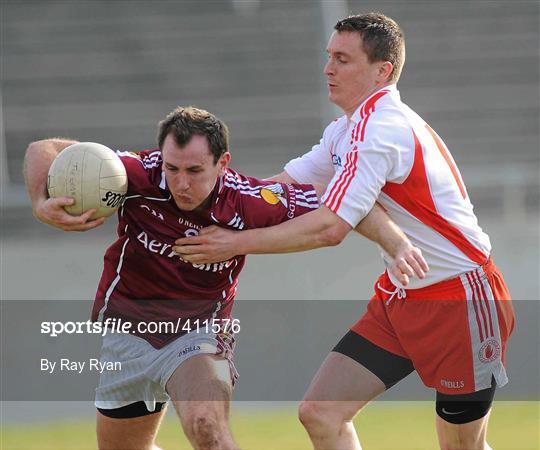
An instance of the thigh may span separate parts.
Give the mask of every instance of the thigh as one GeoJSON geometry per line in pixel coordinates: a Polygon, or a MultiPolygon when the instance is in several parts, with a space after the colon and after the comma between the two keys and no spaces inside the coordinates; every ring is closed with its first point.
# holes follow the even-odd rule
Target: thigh
{"type": "Polygon", "coordinates": [[[154,442],[161,422],[166,412],[166,407],[158,412],[137,417],[123,418],[114,418],[106,416],[98,411],[96,418],[96,425],[98,444],[100,450],[109,449],[107,450],[124,449],[149,450],[154,448],[154,442]]]}
{"type": "Polygon", "coordinates": [[[233,387],[230,363],[228,359],[220,356],[209,354],[199,354],[188,359],[178,366],[169,379],[166,385],[167,392],[173,401],[175,408],[184,424],[188,416],[204,410],[205,414],[213,416],[218,420],[227,419],[233,387]]]}
{"type": "Polygon", "coordinates": [[[354,360],[368,370],[384,383],[386,389],[390,388],[414,371],[414,367],[412,363],[409,359],[393,353],[375,344],[361,335],[351,330],[344,336],[338,344],[334,347],[333,351],[340,353],[354,360]]]}
{"type": "Polygon", "coordinates": [[[339,416],[351,419],[367,403],[385,390],[385,385],[380,379],[365,367],[349,357],[337,352],[331,352],[326,358],[314,378],[304,398],[304,402],[317,402],[320,406],[323,401],[325,408],[339,416]]]}
{"type": "Polygon", "coordinates": [[[141,338],[128,334],[115,333],[104,336],[100,360],[101,365],[109,364],[118,368],[114,370],[103,370],[100,375],[95,397],[95,407],[105,409],[117,409],[137,402],[144,401],[151,412],[157,403],[168,401],[168,397],[158,380],[154,380],[149,372],[158,360],[158,351],[141,338]]]}

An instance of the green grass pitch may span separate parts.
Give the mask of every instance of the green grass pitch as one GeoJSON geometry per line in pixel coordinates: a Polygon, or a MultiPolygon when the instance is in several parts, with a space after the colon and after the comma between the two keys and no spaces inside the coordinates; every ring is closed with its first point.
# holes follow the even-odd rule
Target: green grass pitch
{"type": "MultiPolygon", "coordinates": [[[[371,405],[355,419],[355,424],[360,436],[363,447],[367,450],[405,449],[416,450],[432,450],[438,448],[434,426],[434,412],[433,403],[425,402],[381,402],[371,405]]],[[[267,450],[307,450],[311,448],[307,437],[296,417],[296,411],[292,408],[287,410],[255,411],[237,411],[233,414],[232,425],[235,438],[242,449],[267,450]]],[[[94,423],[87,421],[66,421],[35,425],[10,425],[3,427],[1,448],[8,450],[84,450],[96,448],[94,430],[94,423]]],[[[495,450],[539,450],[540,409],[537,401],[527,402],[496,402],[492,413],[488,435],[488,441],[495,450]]],[[[191,448],[181,432],[179,422],[173,417],[169,415],[165,420],[158,435],[157,444],[166,450],[191,448]]]]}

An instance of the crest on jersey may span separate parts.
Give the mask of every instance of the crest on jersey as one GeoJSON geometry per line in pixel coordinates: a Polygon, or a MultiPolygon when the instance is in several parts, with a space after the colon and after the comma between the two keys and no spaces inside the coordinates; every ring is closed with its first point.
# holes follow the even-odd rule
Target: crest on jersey
{"type": "Polygon", "coordinates": [[[478,356],[481,362],[486,363],[492,362],[500,357],[501,352],[500,345],[498,341],[494,339],[490,339],[482,345],[479,351],[478,356]]]}
{"type": "Polygon", "coordinates": [[[272,205],[277,205],[275,204],[281,203],[286,208],[288,207],[287,198],[286,200],[285,192],[281,184],[277,183],[276,184],[268,185],[261,188],[260,194],[263,199],[268,203],[272,205]]]}

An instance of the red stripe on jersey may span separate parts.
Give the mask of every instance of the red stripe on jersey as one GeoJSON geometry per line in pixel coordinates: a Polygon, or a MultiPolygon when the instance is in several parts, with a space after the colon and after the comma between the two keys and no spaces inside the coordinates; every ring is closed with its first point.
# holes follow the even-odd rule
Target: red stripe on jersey
{"type": "MultiPolygon", "coordinates": [[[[371,114],[375,109],[375,105],[378,100],[384,96],[390,91],[385,90],[377,93],[367,100],[361,110],[361,115],[360,119],[362,122],[360,137],[360,141],[364,141],[365,131],[368,120],[371,114]]],[[[359,137],[358,132],[356,134],[355,140],[358,141],[359,137]]]]}
{"type": "Polygon", "coordinates": [[[480,341],[483,342],[484,340],[483,328],[481,323],[480,321],[480,317],[478,309],[478,306],[476,298],[477,298],[477,294],[476,289],[473,282],[471,281],[470,274],[466,273],[466,277],[471,289],[472,297],[471,302],[472,300],[474,310],[475,312],[475,317],[480,336],[480,341]]]}
{"type": "Polygon", "coordinates": [[[447,163],[459,188],[463,198],[467,198],[467,194],[464,186],[462,182],[456,166],[451,157],[440,138],[432,128],[426,123],[426,127],[433,138],[441,154],[447,163]]]}
{"type": "MultiPolygon", "coordinates": [[[[358,136],[361,124],[361,121],[359,121],[357,125],[353,128],[353,135],[352,137],[353,141],[357,141],[358,140],[358,136]]],[[[351,144],[353,143],[352,141],[351,144]]]]}
{"type": "Polygon", "coordinates": [[[344,187],[343,188],[335,206],[334,207],[333,211],[336,212],[339,208],[343,198],[355,175],[357,166],[358,158],[358,153],[359,152],[355,151],[353,152],[351,170],[349,176],[344,187]]]}
{"type": "Polygon", "coordinates": [[[340,176],[332,188],[330,194],[325,202],[325,205],[332,210],[333,210],[337,198],[340,194],[343,187],[347,182],[349,178],[351,170],[353,169],[352,164],[352,152],[348,152],[346,156],[346,162],[343,171],[340,176]]]}
{"type": "Polygon", "coordinates": [[[467,239],[463,233],[439,214],[435,206],[431,193],[424,163],[422,147],[414,131],[413,132],[415,147],[415,153],[413,166],[409,175],[405,181],[400,184],[387,182],[382,191],[424,224],[432,228],[447,239],[468,257],[472,261],[480,265],[486,261],[487,257],[467,239]]]}
{"type": "Polygon", "coordinates": [[[344,182],[347,175],[347,171],[349,170],[350,154],[351,153],[347,153],[346,158],[346,162],[343,170],[338,179],[334,184],[331,189],[328,197],[325,203],[326,207],[327,206],[333,202],[336,195],[339,190],[340,187],[343,183],[344,182]]]}
{"type": "Polygon", "coordinates": [[[374,111],[374,108],[373,110],[369,112],[367,116],[365,118],[362,124],[361,134],[360,137],[360,141],[363,142],[365,137],[365,132],[368,121],[372,111],[374,111]]]}

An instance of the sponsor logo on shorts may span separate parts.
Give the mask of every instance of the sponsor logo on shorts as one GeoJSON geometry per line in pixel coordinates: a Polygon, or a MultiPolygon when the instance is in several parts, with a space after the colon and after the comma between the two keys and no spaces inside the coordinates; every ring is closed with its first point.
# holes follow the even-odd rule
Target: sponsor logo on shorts
{"type": "Polygon", "coordinates": [[[198,345],[194,345],[196,346],[190,346],[186,347],[179,352],[178,356],[183,356],[187,354],[196,351],[198,351],[202,348],[198,345]]]}
{"type": "Polygon", "coordinates": [[[440,381],[441,385],[447,388],[452,389],[457,389],[464,388],[465,384],[463,380],[449,380],[441,379],[440,381]]]}
{"type": "Polygon", "coordinates": [[[478,356],[481,362],[488,363],[497,360],[500,356],[501,352],[500,345],[498,341],[494,339],[490,339],[484,343],[478,352],[478,356]]]}

